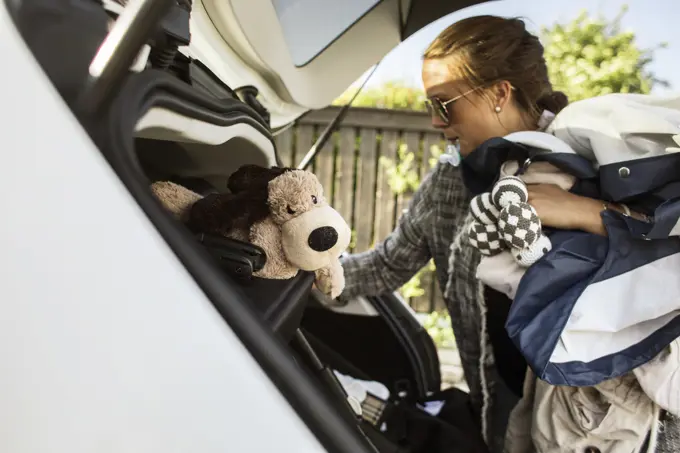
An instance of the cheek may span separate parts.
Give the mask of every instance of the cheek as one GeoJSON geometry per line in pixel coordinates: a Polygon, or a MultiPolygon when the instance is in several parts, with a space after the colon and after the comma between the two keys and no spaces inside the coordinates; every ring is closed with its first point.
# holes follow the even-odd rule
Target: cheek
{"type": "Polygon", "coordinates": [[[495,116],[488,113],[481,109],[473,108],[466,110],[462,119],[464,119],[459,126],[459,130],[461,135],[461,154],[465,155],[471,152],[477,147],[487,140],[494,136],[494,126],[495,116]]]}

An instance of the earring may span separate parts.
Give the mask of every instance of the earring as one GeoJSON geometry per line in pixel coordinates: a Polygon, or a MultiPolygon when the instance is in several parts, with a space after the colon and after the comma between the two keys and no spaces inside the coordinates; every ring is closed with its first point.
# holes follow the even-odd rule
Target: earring
{"type": "Polygon", "coordinates": [[[496,106],[495,109],[496,112],[499,113],[501,112],[501,108],[500,106],[496,106]]]}

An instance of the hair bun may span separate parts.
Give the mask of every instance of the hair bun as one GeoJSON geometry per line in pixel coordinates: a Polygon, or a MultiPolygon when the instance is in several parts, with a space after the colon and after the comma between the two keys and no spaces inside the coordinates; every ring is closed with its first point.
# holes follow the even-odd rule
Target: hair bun
{"type": "Polygon", "coordinates": [[[542,110],[547,110],[555,114],[559,113],[563,109],[568,105],[569,101],[567,95],[560,91],[553,91],[540,97],[537,102],[537,106],[542,110]]]}

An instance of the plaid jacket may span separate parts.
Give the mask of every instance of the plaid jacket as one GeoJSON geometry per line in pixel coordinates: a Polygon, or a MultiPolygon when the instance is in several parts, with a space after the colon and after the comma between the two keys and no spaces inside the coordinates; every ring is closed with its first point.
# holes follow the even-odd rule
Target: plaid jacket
{"type": "MultiPolygon", "coordinates": [[[[482,287],[475,275],[480,258],[479,252],[465,243],[463,233],[471,196],[463,185],[459,169],[442,159],[427,176],[411,200],[408,210],[399,220],[397,228],[381,243],[372,250],[346,257],[343,261],[346,283],[342,298],[346,299],[360,295],[375,295],[398,289],[433,258],[435,264],[437,279],[447,304],[473,406],[480,418],[483,433],[493,451],[502,451],[506,418],[515,401],[509,401],[508,391],[499,383],[493,360],[490,342],[486,334],[485,307],[482,287]]],[[[671,416],[660,433],[656,453],[680,452],[680,422],[671,416]]]]}

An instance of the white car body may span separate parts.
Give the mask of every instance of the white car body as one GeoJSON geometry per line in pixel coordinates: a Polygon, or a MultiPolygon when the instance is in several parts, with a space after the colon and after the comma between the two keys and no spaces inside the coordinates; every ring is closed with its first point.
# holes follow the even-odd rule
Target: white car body
{"type": "MultiPolygon", "coordinates": [[[[223,318],[107,162],[38,65],[15,26],[4,2],[0,2],[0,44],[6,65],[1,86],[6,159],[0,181],[3,216],[0,239],[3,272],[0,281],[0,359],[3,365],[0,375],[0,451],[15,453],[165,453],[270,452],[301,453],[328,451],[223,318]]],[[[195,1],[192,19],[192,45],[182,51],[200,60],[232,88],[251,83],[259,88],[263,104],[272,112],[272,127],[282,126],[310,109],[326,106],[365,70],[401,41],[392,19],[398,0],[384,0],[367,16],[305,67],[297,68],[283,46],[272,3],[267,0],[195,1]],[[347,65],[334,65],[359,41],[363,47],[347,65]]],[[[139,128],[173,120],[159,111],[141,120],[139,128]]],[[[217,136],[196,126],[183,135],[187,141],[217,136]]]]}
{"type": "Polygon", "coordinates": [[[1,451],[17,453],[154,452],[312,452],[325,451],[217,312],[135,202],[73,116],[63,113],[69,111],[33,59],[7,14],[4,3],[0,3],[0,36],[3,54],[13,64],[1,88],[5,106],[11,106],[11,114],[3,116],[8,161],[1,181],[3,217],[0,242],[4,262],[0,288],[0,328],[3,332],[0,351],[4,367],[0,375],[1,451]]]}
{"type": "Polygon", "coordinates": [[[447,1],[443,0],[345,0],[341,1],[323,0],[203,0],[195,2],[191,20],[192,42],[183,52],[202,61],[229,86],[255,85],[260,91],[261,102],[271,112],[273,129],[281,127],[308,111],[325,107],[346,90],[356,79],[419,27],[458,9],[477,3],[476,0],[447,1]],[[427,10],[416,15],[413,9],[416,4],[427,10]],[[413,25],[409,21],[409,13],[414,16],[413,25]]]}

